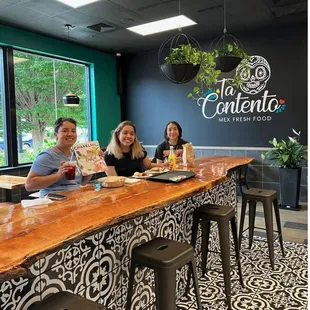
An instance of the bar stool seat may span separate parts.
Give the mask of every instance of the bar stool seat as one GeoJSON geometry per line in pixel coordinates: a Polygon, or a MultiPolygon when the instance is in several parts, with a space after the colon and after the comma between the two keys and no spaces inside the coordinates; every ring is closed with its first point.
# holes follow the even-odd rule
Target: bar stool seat
{"type": "Polygon", "coordinates": [[[73,294],[69,292],[59,292],[52,295],[42,301],[38,303],[33,304],[28,310],[108,310],[104,306],[94,302],[86,299],[78,295],[73,294]]]}
{"type": "Polygon", "coordinates": [[[204,275],[206,268],[207,260],[209,237],[210,235],[211,221],[217,222],[218,226],[220,243],[221,255],[224,279],[226,297],[227,301],[228,309],[231,309],[231,293],[230,270],[230,249],[229,226],[230,221],[234,241],[236,256],[236,260],[238,267],[240,283],[244,286],[243,282],[239,248],[237,234],[237,227],[235,215],[235,209],[229,206],[223,206],[211,204],[207,204],[195,209],[193,217],[193,224],[191,244],[195,248],[198,228],[200,222],[202,225],[202,270],[204,275]]]}
{"type": "Polygon", "coordinates": [[[159,237],[134,248],[132,251],[132,256],[129,279],[129,284],[126,310],[131,310],[133,290],[135,269],[137,265],[154,269],[155,280],[156,310],[176,310],[176,304],[175,297],[176,295],[176,270],[189,263],[189,268],[193,276],[197,305],[199,310],[202,310],[199,293],[198,283],[194,259],[194,251],[192,246],[186,243],[183,243],[160,237],[159,237]]]}
{"type": "Polygon", "coordinates": [[[272,203],[276,219],[278,236],[283,257],[285,256],[283,244],[280,215],[277,196],[277,192],[273,190],[262,189],[256,188],[252,188],[244,192],[242,200],[241,216],[240,220],[239,235],[239,243],[241,247],[241,245],[243,232],[249,229],[249,249],[252,245],[254,232],[254,228],[265,229],[260,227],[255,227],[255,220],[256,206],[258,201],[262,202],[264,214],[268,247],[270,260],[272,268],[274,270],[274,253],[273,224],[272,203]],[[247,229],[243,229],[247,203],[249,203],[249,226],[247,229]]]}

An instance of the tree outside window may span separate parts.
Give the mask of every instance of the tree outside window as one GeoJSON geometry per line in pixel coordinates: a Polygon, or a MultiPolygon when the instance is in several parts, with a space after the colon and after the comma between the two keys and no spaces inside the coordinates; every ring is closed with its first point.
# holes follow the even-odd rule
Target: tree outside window
{"type": "Polygon", "coordinates": [[[53,124],[56,118],[61,117],[72,117],[76,119],[78,124],[78,140],[83,141],[88,140],[88,98],[87,94],[88,72],[88,68],[86,65],[55,59],[19,51],[14,51],[14,67],[15,89],[17,134],[18,138],[18,153],[19,163],[23,163],[32,162],[38,153],[45,148],[55,143],[53,132],[53,124]],[[62,97],[70,91],[76,93],[80,98],[80,105],[77,107],[65,107],[62,101],[62,97]]]}

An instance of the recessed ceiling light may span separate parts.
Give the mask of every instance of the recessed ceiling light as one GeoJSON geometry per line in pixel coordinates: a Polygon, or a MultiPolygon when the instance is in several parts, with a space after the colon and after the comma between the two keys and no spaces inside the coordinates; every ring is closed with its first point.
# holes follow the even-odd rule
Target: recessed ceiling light
{"type": "Polygon", "coordinates": [[[61,2],[65,4],[74,8],[77,8],[91,3],[99,1],[100,0],[58,0],[56,1],[61,2]]]}
{"type": "Polygon", "coordinates": [[[148,35],[165,31],[184,27],[197,24],[196,22],[195,22],[183,15],[178,16],[161,20],[136,26],[131,27],[127,28],[129,30],[135,32],[144,36],[144,35],[148,35]]]}

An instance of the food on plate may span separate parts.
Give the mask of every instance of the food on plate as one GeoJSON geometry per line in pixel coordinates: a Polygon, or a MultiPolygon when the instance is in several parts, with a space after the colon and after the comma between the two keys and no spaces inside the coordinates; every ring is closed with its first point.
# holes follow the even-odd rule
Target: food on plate
{"type": "Polygon", "coordinates": [[[161,172],[165,170],[165,168],[163,167],[154,167],[149,170],[151,172],[161,172]]]}
{"type": "Polygon", "coordinates": [[[147,176],[149,175],[145,172],[136,172],[132,175],[135,177],[140,177],[147,176]]]}

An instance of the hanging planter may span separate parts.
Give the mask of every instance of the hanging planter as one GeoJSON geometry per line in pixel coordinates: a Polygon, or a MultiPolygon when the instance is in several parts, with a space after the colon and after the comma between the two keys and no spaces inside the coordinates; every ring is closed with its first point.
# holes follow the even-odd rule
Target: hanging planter
{"type": "Polygon", "coordinates": [[[216,69],[221,70],[221,72],[229,72],[235,69],[240,63],[242,59],[241,57],[229,55],[227,56],[219,56],[214,58],[214,60],[216,64],[216,69]]]}
{"type": "Polygon", "coordinates": [[[244,59],[249,59],[248,55],[244,51],[241,42],[236,38],[232,35],[226,33],[224,28],[224,35],[219,38],[215,43],[214,56],[214,60],[216,64],[216,69],[221,70],[221,72],[229,72],[235,69],[240,63],[244,59]]]}
{"type": "Polygon", "coordinates": [[[242,84],[241,74],[246,66],[250,57],[243,51],[242,42],[232,35],[227,33],[226,24],[226,0],[224,0],[224,23],[223,36],[220,37],[213,40],[210,46],[210,52],[201,52],[201,57],[202,57],[200,70],[195,78],[195,85],[192,90],[186,97],[196,101],[215,89],[218,79],[222,72],[226,73],[238,68],[234,73],[233,76],[226,80],[227,83],[237,88],[242,84]]]}
{"type": "Polygon", "coordinates": [[[161,72],[165,78],[174,83],[179,84],[183,84],[188,82],[194,79],[199,71],[202,58],[201,53],[201,49],[199,43],[193,38],[187,36],[181,32],[176,35],[165,40],[160,47],[158,55],[158,64],[161,72]]]}
{"type": "Polygon", "coordinates": [[[224,16],[223,35],[218,39],[214,40],[211,45],[212,50],[214,47],[214,60],[216,64],[216,69],[221,70],[221,72],[229,72],[235,69],[240,63],[243,59],[249,57],[244,53],[241,41],[232,35],[227,33],[226,22],[226,0],[224,0],[224,6],[223,10],[224,16]],[[215,42],[215,47],[214,45],[215,42]]]}
{"type": "Polygon", "coordinates": [[[198,72],[200,68],[200,65],[186,64],[162,64],[160,67],[163,74],[170,80],[178,84],[186,83],[194,79],[198,72]]]}

